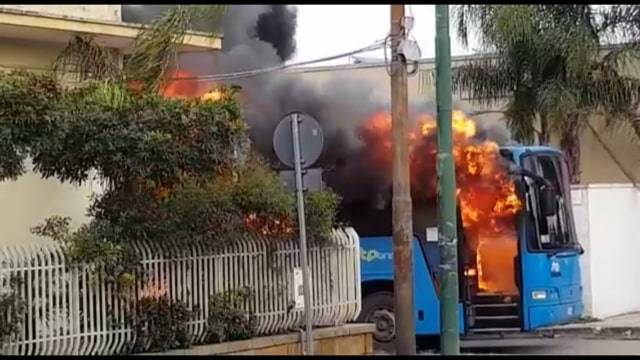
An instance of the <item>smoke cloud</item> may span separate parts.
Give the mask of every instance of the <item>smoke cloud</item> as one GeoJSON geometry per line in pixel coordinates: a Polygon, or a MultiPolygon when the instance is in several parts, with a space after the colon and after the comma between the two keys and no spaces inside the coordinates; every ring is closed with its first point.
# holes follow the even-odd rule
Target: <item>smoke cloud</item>
{"type": "MultiPolygon", "coordinates": [[[[231,81],[242,88],[241,98],[246,119],[250,127],[251,137],[256,149],[270,160],[275,167],[279,166],[272,149],[272,134],[280,119],[287,114],[294,111],[304,112],[315,118],[322,126],[325,138],[325,151],[315,166],[324,168],[324,181],[343,197],[342,214],[362,234],[389,234],[391,227],[391,185],[389,175],[378,169],[370,167],[363,159],[367,151],[358,136],[358,129],[373,113],[389,109],[389,98],[375,92],[376,85],[351,77],[343,72],[322,83],[306,81],[299,74],[282,72],[231,81]]],[[[226,73],[275,66],[290,60],[296,53],[296,41],[297,11],[295,7],[284,5],[229,5],[221,24],[221,30],[224,35],[222,52],[185,54],[180,57],[180,67],[198,75],[226,73]]],[[[148,23],[173,5],[123,5],[123,21],[148,23]]],[[[490,137],[502,144],[509,137],[502,126],[479,121],[483,136],[490,137]]],[[[435,104],[421,101],[410,105],[410,118],[414,121],[419,114],[428,113],[435,117],[435,104]]],[[[423,229],[428,224],[415,219],[434,218],[432,206],[414,207],[414,223],[423,229]]],[[[193,26],[195,30],[212,31],[211,25],[202,20],[193,26]]],[[[204,82],[200,86],[212,88],[215,84],[204,82]]]]}

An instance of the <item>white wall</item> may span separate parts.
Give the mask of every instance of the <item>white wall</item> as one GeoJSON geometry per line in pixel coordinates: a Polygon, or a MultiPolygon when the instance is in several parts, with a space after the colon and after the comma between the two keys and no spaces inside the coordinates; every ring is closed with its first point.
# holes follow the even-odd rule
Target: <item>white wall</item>
{"type": "MultiPolygon", "coordinates": [[[[33,226],[43,223],[44,219],[56,215],[72,217],[71,227],[75,228],[89,220],[86,215],[92,193],[100,193],[102,189],[98,181],[90,181],[80,187],[58,181],[54,179],[44,179],[38,174],[30,171],[14,181],[8,180],[0,182],[0,246],[11,245],[28,245],[47,241],[32,234],[30,230],[33,226]]],[[[28,168],[32,166],[27,162],[28,168]]]]}
{"type": "Polygon", "coordinates": [[[636,311],[640,311],[640,192],[629,184],[594,184],[586,186],[573,187],[572,200],[578,237],[585,250],[581,263],[583,280],[585,309],[586,314],[598,318],[603,318],[636,311]]]}

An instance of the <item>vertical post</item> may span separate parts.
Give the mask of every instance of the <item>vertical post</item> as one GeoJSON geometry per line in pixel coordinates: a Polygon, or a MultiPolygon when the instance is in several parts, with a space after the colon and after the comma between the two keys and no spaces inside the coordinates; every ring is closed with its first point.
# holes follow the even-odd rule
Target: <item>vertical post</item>
{"type": "Polygon", "coordinates": [[[299,123],[301,120],[298,114],[293,114],[291,123],[292,129],[294,164],[298,214],[300,250],[300,259],[303,276],[304,307],[306,330],[306,344],[305,355],[313,355],[312,313],[311,290],[310,283],[311,279],[308,266],[308,254],[306,240],[306,232],[303,189],[302,176],[302,162],[304,161],[301,157],[299,127],[299,123]]]}
{"type": "Polygon", "coordinates": [[[459,343],[458,304],[459,296],[457,248],[456,192],[455,171],[454,161],[452,153],[453,148],[452,127],[452,78],[449,27],[449,10],[448,5],[436,5],[436,89],[437,111],[438,147],[437,165],[438,181],[438,217],[441,285],[440,296],[440,342],[442,355],[459,355],[459,343]]]}
{"type": "Polygon", "coordinates": [[[413,237],[412,212],[409,172],[409,156],[407,139],[408,127],[407,60],[397,51],[401,40],[405,39],[406,35],[403,22],[404,16],[404,4],[391,5],[391,44],[392,48],[391,77],[391,102],[393,145],[393,198],[392,202],[393,232],[394,288],[394,307],[396,326],[396,355],[416,355],[414,308],[413,263],[412,241],[413,237]]]}
{"type": "Polygon", "coordinates": [[[71,294],[70,298],[71,306],[71,317],[73,321],[72,330],[73,337],[72,340],[73,345],[71,355],[79,355],[78,347],[79,347],[80,322],[80,308],[79,304],[80,300],[80,293],[79,280],[80,282],[79,267],[76,265],[72,265],[70,272],[71,294]]]}

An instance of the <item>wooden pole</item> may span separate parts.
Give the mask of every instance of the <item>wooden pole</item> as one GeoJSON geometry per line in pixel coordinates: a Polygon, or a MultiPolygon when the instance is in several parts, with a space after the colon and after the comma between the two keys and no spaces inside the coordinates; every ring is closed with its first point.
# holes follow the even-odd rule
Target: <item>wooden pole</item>
{"type": "Polygon", "coordinates": [[[412,243],[413,239],[412,206],[410,190],[409,155],[407,139],[408,131],[408,111],[407,68],[406,59],[397,51],[401,41],[406,38],[406,32],[403,25],[404,13],[404,5],[391,5],[391,44],[392,48],[391,71],[391,102],[393,145],[393,249],[394,271],[394,305],[396,336],[396,355],[416,355],[414,307],[413,269],[413,258],[412,243]]]}

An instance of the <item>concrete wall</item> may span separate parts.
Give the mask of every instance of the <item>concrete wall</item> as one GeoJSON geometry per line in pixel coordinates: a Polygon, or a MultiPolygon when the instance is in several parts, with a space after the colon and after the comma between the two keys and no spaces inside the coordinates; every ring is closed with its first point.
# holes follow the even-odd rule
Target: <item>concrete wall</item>
{"type": "Polygon", "coordinates": [[[30,11],[58,15],[91,19],[113,21],[121,21],[121,9],[122,5],[41,5],[18,5],[13,4],[9,5],[0,5],[0,8],[6,8],[25,11],[30,11]]]}
{"type": "MultiPolygon", "coordinates": [[[[0,246],[20,244],[27,245],[31,243],[44,241],[33,236],[30,231],[31,227],[41,223],[47,217],[54,215],[72,216],[72,226],[77,226],[88,220],[85,216],[90,194],[97,189],[96,183],[77,186],[62,184],[56,180],[45,180],[30,170],[27,174],[14,181],[8,181],[0,182],[0,246]]],[[[53,61],[59,53],[61,47],[43,42],[33,42],[25,43],[20,41],[7,39],[0,39],[0,70],[20,69],[40,71],[49,70],[53,61]]]]}
{"type": "Polygon", "coordinates": [[[587,314],[598,318],[602,318],[640,310],[640,191],[627,184],[596,184],[573,188],[572,199],[579,239],[585,250],[582,260],[582,270],[584,289],[584,298],[587,314]]]}
{"type": "Polygon", "coordinates": [[[46,71],[50,70],[54,61],[64,47],[64,44],[53,44],[45,42],[26,42],[22,40],[12,39],[2,39],[0,33],[0,70],[15,70],[46,71]]]}
{"type": "MultiPolygon", "coordinates": [[[[187,349],[172,350],[158,355],[188,356],[196,355],[303,355],[301,339],[302,333],[287,334],[261,337],[218,344],[197,346],[187,349]]],[[[313,329],[314,345],[314,355],[373,355],[373,333],[375,329],[375,324],[348,324],[340,326],[313,329]]],[[[156,355],[154,354],[139,354],[143,355],[156,355]]]]}
{"type": "Polygon", "coordinates": [[[87,221],[86,212],[89,202],[92,193],[101,191],[100,184],[96,181],[91,181],[81,186],[60,183],[56,180],[46,180],[30,171],[15,181],[8,180],[0,183],[0,245],[25,245],[47,241],[46,239],[38,238],[31,234],[30,229],[34,226],[42,223],[44,219],[56,215],[71,217],[73,228],[87,221]]]}

